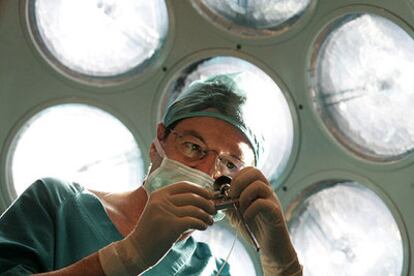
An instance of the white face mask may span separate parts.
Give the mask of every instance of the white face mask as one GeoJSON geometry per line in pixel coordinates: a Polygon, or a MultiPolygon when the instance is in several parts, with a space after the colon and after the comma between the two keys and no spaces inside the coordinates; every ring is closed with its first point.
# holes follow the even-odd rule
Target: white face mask
{"type": "MultiPolygon", "coordinates": [[[[201,171],[187,166],[177,161],[168,158],[165,153],[160,144],[157,138],[153,142],[158,153],[163,159],[159,167],[149,174],[146,179],[144,183],[144,187],[149,194],[161,188],[175,183],[180,182],[186,181],[198,186],[211,190],[213,190],[214,179],[205,173],[201,171]]],[[[216,215],[213,217],[214,221],[222,220],[225,216],[223,212],[218,211],[216,215]]]]}
{"type": "Polygon", "coordinates": [[[179,182],[186,181],[198,186],[209,189],[212,189],[214,181],[210,176],[198,170],[189,167],[177,161],[164,157],[161,163],[161,165],[150,174],[148,176],[144,184],[145,189],[150,193],[161,188],[166,186],[172,184],[179,182]]]}

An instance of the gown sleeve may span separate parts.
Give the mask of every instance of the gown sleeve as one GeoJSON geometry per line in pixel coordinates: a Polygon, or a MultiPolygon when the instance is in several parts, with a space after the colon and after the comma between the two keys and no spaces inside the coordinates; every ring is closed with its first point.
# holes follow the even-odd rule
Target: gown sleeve
{"type": "Polygon", "coordinates": [[[44,272],[53,270],[54,262],[54,254],[55,232],[54,219],[56,207],[56,199],[53,192],[47,186],[54,185],[53,181],[39,180],[34,183],[19,197],[15,200],[12,204],[0,217],[0,275],[30,275],[33,273],[44,272]]]}

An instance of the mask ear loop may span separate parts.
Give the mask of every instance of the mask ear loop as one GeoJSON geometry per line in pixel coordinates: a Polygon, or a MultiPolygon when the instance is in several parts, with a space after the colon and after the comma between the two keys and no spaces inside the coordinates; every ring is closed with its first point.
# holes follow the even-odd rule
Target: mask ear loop
{"type": "Polygon", "coordinates": [[[159,139],[156,136],[153,140],[153,143],[157,152],[160,156],[161,158],[165,158],[166,156],[166,154],[160,143],[159,139]]]}
{"type": "MultiPolygon", "coordinates": [[[[217,273],[216,272],[215,276],[219,276],[227,263],[228,263],[229,258],[235,247],[235,244],[238,237],[239,231],[239,227],[236,227],[236,234],[235,234],[233,242],[229,252],[224,262],[221,266],[217,273]]],[[[239,225],[240,227],[240,222],[239,221],[239,225]]]]}
{"type": "MultiPolygon", "coordinates": [[[[162,159],[165,159],[166,155],[166,154],[160,143],[158,138],[156,136],[153,140],[153,143],[158,154],[162,159]]],[[[147,177],[148,179],[149,174],[146,175],[144,180],[146,181],[147,177]]]]}

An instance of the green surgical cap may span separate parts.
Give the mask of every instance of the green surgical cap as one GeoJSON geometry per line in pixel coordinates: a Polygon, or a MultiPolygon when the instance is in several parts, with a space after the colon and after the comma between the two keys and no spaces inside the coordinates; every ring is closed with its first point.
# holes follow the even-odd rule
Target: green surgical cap
{"type": "Polygon", "coordinates": [[[223,120],[229,123],[243,133],[250,143],[255,155],[255,165],[257,165],[263,150],[263,135],[254,132],[255,127],[253,121],[250,117],[254,116],[246,104],[248,101],[246,93],[236,85],[235,77],[239,74],[230,74],[228,75],[220,75],[208,78],[207,80],[194,82],[173,101],[167,108],[163,118],[163,122],[166,128],[182,119],[194,117],[211,117],[223,120]]]}

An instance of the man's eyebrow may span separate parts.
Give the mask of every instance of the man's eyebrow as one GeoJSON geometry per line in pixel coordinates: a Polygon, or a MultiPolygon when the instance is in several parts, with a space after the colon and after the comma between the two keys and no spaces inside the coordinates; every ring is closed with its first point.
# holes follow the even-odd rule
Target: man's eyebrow
{"type": "Polygon", "coordinates": [[[206,144],[206,143],[204,139],[197,131],[193,130],[183,130],[181,133],[185,135],[190,135],[195,137],[201,141],[205,144],[206,144]]]}

